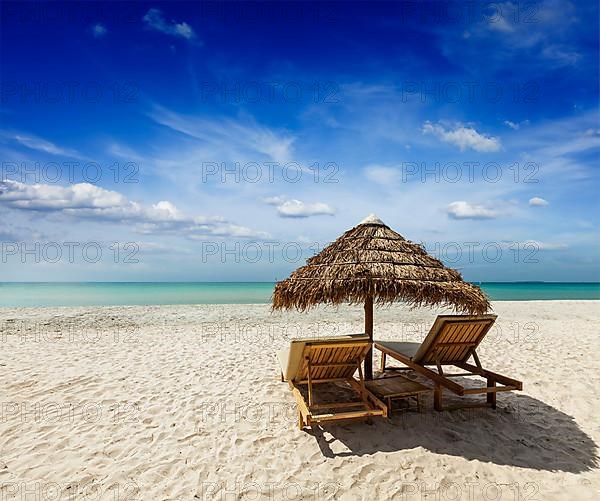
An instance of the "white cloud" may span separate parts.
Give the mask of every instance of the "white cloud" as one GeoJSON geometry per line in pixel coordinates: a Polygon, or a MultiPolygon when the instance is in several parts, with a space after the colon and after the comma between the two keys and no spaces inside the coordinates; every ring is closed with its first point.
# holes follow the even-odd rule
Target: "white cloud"
{"type": "Polygon", "coordinates": [[[447,210],[447,215],[453,219],[492,219],[499,216],[499,211],[493,208],[482,205],[472,204],[465,201],[455,201],[448,205],[447,210]]]}
{"type": "Polygon", "coordinates": [[[393,183],[397,181],[399,175],[399,171],[397,168],[393,167],[378,165],[372,165],[365,167],[364,172],[365,176],[372,181],[384,185],[388,185],[393,183]]]}
{"type": "Polygon", "coordinates": [[[42,210],[85,209],[102,209],[127,205],[127,201],[125,197],[117,192],[111,191],[86,183],[75,184],[67,187],[45,184],[39,184],[29,185],[15,181],[5,180],[0,183],[0,202],[6,203],[10,206],[21,209],[42,210]]]}
{"type": "Polygon", "coordinates": [[[496,53],[502,55],[507,51],[519,54],[528,51],[550,62],[557,67],[571,66],[575,65],[582,59],[582,55],[572,48],[570,34],[579,21],[574,3],[568,0],[541,0],[536,3],[536,8],[526,12],[515,2],[511,0],[505,2],[489,3],[490,12],[473,31],[479,37],[486,38],[490,36],[497,40],[500,48],[496,53]]]}
{"type": "Polygon", "coordinates": [[[559,66],[575,66],[582,58],[581,54],[568,48],[557,45],[550,45],[542,48],[541,54],[548,59],[552,61],[559,66]]]}
{"type": "Polygon", "coordinates": [[[543,251],[548,250],[548,251],[557,250],[564,250],[568,248],[568,245],[563,243],[556,243],[544,242],[533,240],[527,240],[522,242],[518,242],[519,248],[523,250],[539,250],[543,251]]]}
{"type": "Polygon", "coordinates": [[[17,242],[27,240],[38,240],[47,239],[48,237],[43,233],[30,227],[16,226],[11,223],[0,222],[0,242],[17,242]]]}
{"type": "Polygon", "coordinates": [[[29,185],[14,181],[5,180],[0,183],[0,203],[10,208],[21,210],[59,213],[71,217],[101,221],[125,222],[135,224],[135,230],[141,234],[162,233],[171,233],[178,234],[194,239],[210,236],[229,236],[259,238],[268,238],[270,234],[233,224],[220,216],[188,216],[169,201],[160,201],[148,207],[128,199],[120,193],[86,183],[74,184],[66,187],[44,184],[29,185]]]}
{"type": "Polygon", "coordinates": [[[538,197],[534,197],[529,200],[529,206],[542,207],[548,206],[549,202],[542,198],[538,197]]]}
{"type": "Polygon", "coordinates": [[[521,241],[501,241],[497,243],[503,248],[514,252],[516,250],[531,252],[530,258],[534,258],[534,252],[539,251],[547,251],[564,250],[569,248],[568,244],[562,243],[545,242],[532,239],[521,241]]]}
{"type": "Polygon", "coordinates": [[[102,24],[101,23],[97,23],[91,27],[91,31],[94,38],[102,38],[106,35],[108,31],[106,27],[102,24]]]}
{"type": "Polygon", "coordinates": [[[549,177],[553,184],[565,189],[573,184],[574,180],[593,179],[597,171],[593,156],[586,157],[583,153],[598,151],[600,147],[600,134],[596,128],[597,113],[594,109],[570,118],[549,121],[540,124],[529,130],[527,135],[523,134],[516,135],[511,143],[511,149],[524,151],[522,158],[527,161],[531,161],[544,166],[544,175],[549,177]]]}
{"type": "Polygon", "coordinates": [[[509,120],[505,120],[503,123],[507,126],[514,130],[519,130],[522,124],[523,125],[527,125],[529,124],[529,120],[525,120],[520,122],[513,122],[509,120]]]}
{"type": "Polygon", "coordinates": [[[173,20],[169,21],[165,19],[161,10],[156,8],[152,8],[144,15],[143,20],[146,26],[150,29],[164,33],[172,36],[179,37],[189,40],[195,38],[196,34],[190,25],[185,22],[177,22],[173,20]]]}
{"type": "Polygon", "coordinates": [[[301,218],[319,215],[334,215],[335,211],[331,207],[324,203],[319,202],[313,203],[306,203],[293,199],[287,201],[280,205],[277,209],[278,214],[282,217],[297,218],[301,218]]]}
{"type": "Polygon", "coordinates": [[[227,155],[234,156],[239,160],[244,157],[256,162],[262,159],[256,156],[261,154],[268,160],[282,164],[291,163],[295,138],[284,131],[277,131],[261,125],[250,118],[236,120],[225,117],[217,117],[213,119],[207,119],[181,115],[170,111],[157,105],[150,113],[150,117],[157,123],[210,145],[214,152],[214,158],[227,158],[227,155]]]}
{"type": "MultiPolygon", "coordinates": [[[[510,23],[504,15],[503,16],[500,10],[491,16],[488,22],[490,30],[500,32],[506,34],[513,33],[515,30],[515,26],[510,23]]],[[[499,4],[496,4],[497,9],[499,4]]]]}
{"type": "Polygon", "coordinates": [[[262,198],[262,201],[267,204],[277,207],[277,212],[280,217],[289,218],[303,218],[320,215],[335,215],[335,210],[328,205],[322,202],[306,203],[296,199],[288,199],[284,196],[274,196],[270,197],[262,198]]]}
{"type": "Polygon", "coordinates": [[[423,124],[422,131],[425,134],[431,134],[437,137],[443,141],[458,146],[461,152],[468,148],[481,152],[492,152],[499,151],[501,147],[500,139],[495,137],[488,136],[477,132],[474,128],[466,127],[460,123],[455,125],[454,129],[446,129],[440,124],[432,124],[429,120],[423,124]]]}
{"type": "Polygon", "coordinates": [[[15,132],[2,131],[0,134],[4,137],[16,142],[17,143],[30,149],[35,150],[54,155],[68,156],[74,158],[83,158],[76,150],[60,147],[51,142],[37,136],[15,132]]]}
{"type": "Polygon", "coordinates": [[[304,235],[300,235],[294,240],[298,243],[304,245],[314,244],[315,243],[314,239],[312,239],[304,235]]]}
{"type": "Polygon", "coordinates": [[[278,206],[282,205],[286,200],[286,197],[282,195],[278,196],[275,196],[262,198],[263,202],[269,205],[278,206]]]}

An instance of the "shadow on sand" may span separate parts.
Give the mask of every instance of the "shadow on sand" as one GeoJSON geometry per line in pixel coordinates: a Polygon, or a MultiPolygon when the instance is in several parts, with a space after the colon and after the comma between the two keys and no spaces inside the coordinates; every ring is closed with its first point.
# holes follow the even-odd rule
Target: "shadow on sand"
{"type": "MultiPolygon", "coordinates": [[[[329,426],[325,428],[316,427],[308,432],[315,437],[323,454],[327,457],[359,456],[378,452],[392,452],[422,447],[432,452],[506,465],[550,471],[557,470],[574,473],[584,472],[598,466],[597,446],[590,436],[583,432],[572,417],[528,395],[508,394],[498,400],[498,409],[482,408],[437,412],[432,409],[430,403],[426,404],[422,413],[404,412],[393,415],[390,420],[374,419],[372,424],[361,424],[329,426]],[[346,449],[336,454],[334,449],[346,449]]],[[[448,398],[447,403],[457,403],[448,398]]]]}

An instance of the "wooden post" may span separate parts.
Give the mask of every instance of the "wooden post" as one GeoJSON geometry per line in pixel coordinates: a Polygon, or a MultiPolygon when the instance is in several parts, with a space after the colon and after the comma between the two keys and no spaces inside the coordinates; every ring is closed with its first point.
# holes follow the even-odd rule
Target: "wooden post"
{"type": "MultiPolygon", "coordinates": [[[[496,392],[488,392],[487,395],[487,403],[494,409],[496,409],[496,392]]],[[[496,381],[489,377],[487,379],[487,387],[492,387],[492,388],[496,386],[496,381]]]]}
{"type": "Polygon", "coordinates": [[[359,374],[360,388],[361,399],[367,403],[367,399],[365,393],[365,386],[362,368],[360,363],[358,363],[357,366],[359,374]]]}
{"type": "Polygon", "coordinates": [[[312,410],[313,402],[313,389],[312,385],[311,368],[311,362],[309,358],[307,358],[307,363],[308,385],[308,393],[309,405],[309,409],[312,410]]]}
{"type": "MultiPolygon", "coordinates": [[[[365,332],[373,343],[373,298],[371,295],[365,302],[364,308],[365,312],[365,332]]],[[[372,361],[372,344],[371,346],[364,361],[365,375],[365,380],[373,380],[372,361]]]]}

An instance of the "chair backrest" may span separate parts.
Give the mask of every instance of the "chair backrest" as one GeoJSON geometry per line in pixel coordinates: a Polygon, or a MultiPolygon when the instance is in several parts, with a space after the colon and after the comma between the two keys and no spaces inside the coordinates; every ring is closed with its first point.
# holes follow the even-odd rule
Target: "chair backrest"
{"type": "Polygon", "coordinates": [[[289,362],[297,364],[297,369],[293,377],[293,381],[304,381],[308,379],[308,372],[309,360],[311,365],[311,380],[319,380],[352,377],[357,368],[357,364],[362,362],[371,348],[371,340],[366,334],[339,336],[328,338],[295,340],[291,341],[289,362]]]}
{"type": "Polygon", "coordinates": [[[476,316],[462,315],[441,315],[437,317],[430,331],[413,357],[414,362],[424,365],[440,363],[445,364],[462,363],[467,361],[470,356],[487,334],[498,315],[489,314],[476,316]]]}

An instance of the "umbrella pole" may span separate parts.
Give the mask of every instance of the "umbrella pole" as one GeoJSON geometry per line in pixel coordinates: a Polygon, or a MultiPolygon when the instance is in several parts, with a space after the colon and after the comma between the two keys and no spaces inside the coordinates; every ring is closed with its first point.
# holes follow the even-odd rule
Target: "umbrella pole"
{"type": "MultiPolygon", "coordinates": [[[[372,343],[373,339],[373,298],[371,295],[365,302],[364,308],[365,312],[365,332],[369,337],[372,343]]],[[[372,345],[364,361],[365,377],[366,380],[373,380],[372,363],[372,345]]]]}

